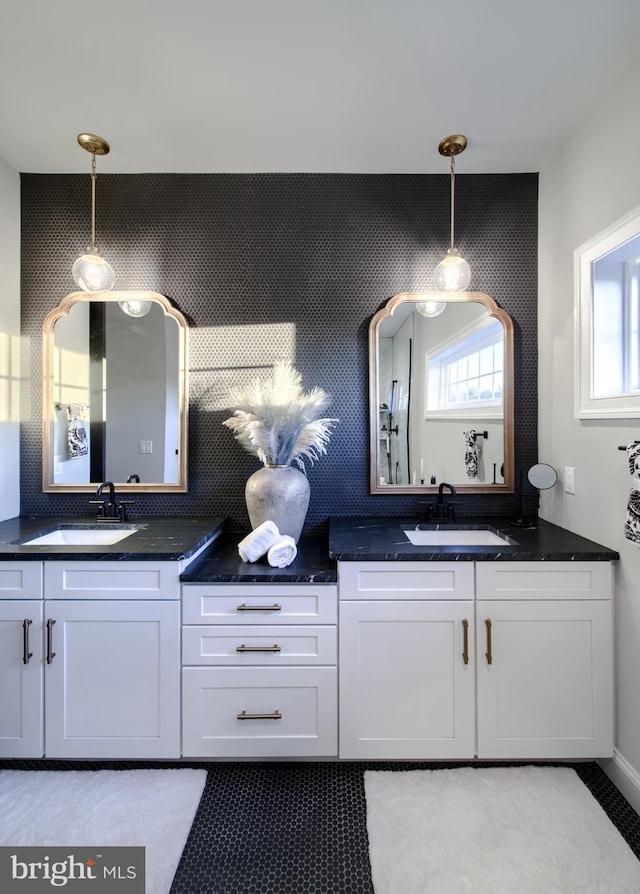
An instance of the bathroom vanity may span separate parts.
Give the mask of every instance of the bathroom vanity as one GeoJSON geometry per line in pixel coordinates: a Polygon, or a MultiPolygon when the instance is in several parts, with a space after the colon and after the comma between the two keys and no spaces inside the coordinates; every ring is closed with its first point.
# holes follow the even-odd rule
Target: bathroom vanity
{"type": "Polygon", "coordinates": [[[224,534],[222,519],[136,519],[147,526],[112,546],[17,544],[45,528],[44,519],[0,523],[0,686],[4,710],[0,719],[1,757],[247,759],[577,759],[609,756],[613,747],[612,573],[618,553],[542,521],[532,530],[469,523],[461,546],[449,529],[445,540],[420,532],[430,543],[411,543],[406,530],[429,527],[404,518],[331,519],[329,538],[302,538],[296,562],[284,569],[271,568],[264,560],[248,565],[237,557],[237,536],[224,534]]]}
{"type": "MultiPolygon", "coordinates": [[[[69,519],[63,526],[46,519],[18,519],[0,524],[0,701],[0,757],[103,758],[175,758],[180,756],[180,573],[220,534],[221,519],[183,520],[136,519],[135,533],[112,545],[21,545],[23,540],[60,533],[79,539],[90,536],[96,525],[76,526],[69,519]]],[[[125,526],[102,525],[101,534],[125,526]]]]}

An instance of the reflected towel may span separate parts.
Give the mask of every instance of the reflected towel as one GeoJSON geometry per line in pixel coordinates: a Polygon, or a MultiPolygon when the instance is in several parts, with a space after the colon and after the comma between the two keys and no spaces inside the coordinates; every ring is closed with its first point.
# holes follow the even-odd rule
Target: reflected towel
{"type": "Polygon", "coordinates": [[[464,431],[465,445],[465,465],[467,478],[476,478],[478,474],[478,453],[477,434],[475,430],[464,431]]]}
{"type": "Polygon", "coordinates": [[[283,568],[291,564],[297,556],[297,549],[295,540],[290,535],[282,535],[277,541],[268,551],[267,557],[269,565],[278,568],[283,568]]]}
{"type": "Polygon", "coordinates": [[[88,433],[84,416],[86,405],[84,404],[74,403],[67,406],[68,426],[67,432],[68,454],[70,459],[74,459],[89,455],[89,450],[88,433]]]}
{"type": "Polygon", "coordinates": [[[280,536],[279,529],[273,521],[267,520],[257,527],[238,544],[238,552],[243,562],[254,562],[262,556],[266,554],[271,547],[279,540],[280,536]]]}

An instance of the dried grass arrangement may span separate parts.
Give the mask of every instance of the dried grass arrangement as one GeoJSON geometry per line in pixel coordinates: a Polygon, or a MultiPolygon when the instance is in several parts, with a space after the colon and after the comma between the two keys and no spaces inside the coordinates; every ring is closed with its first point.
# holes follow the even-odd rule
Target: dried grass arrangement
{"type": "Polygon", "coordinates": [[[331,399],[322,388],[316,387],[305,393],[302,388],[301,375],[288,363],[277,363],[269,378],[255,378],[246,388],[232,391],[229,395],[229,406],[241,406],[223,424],[232,430],[236,439],[246,451],[258,457],[265,466],[286,466],[295,464],[305,471],[304,460],[312,464],[327,452],[327,447],[337,419],[322,416],[331,399]]]}

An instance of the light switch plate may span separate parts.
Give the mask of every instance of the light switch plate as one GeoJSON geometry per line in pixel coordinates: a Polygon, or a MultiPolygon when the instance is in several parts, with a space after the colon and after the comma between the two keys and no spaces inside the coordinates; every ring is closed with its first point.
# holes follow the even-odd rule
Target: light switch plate
{"type": "Polygon", "coordinates": [[[565,466],[564,469],[564,493],[575,495],[576,492],[575,487],[575,467],[565,466]]]}

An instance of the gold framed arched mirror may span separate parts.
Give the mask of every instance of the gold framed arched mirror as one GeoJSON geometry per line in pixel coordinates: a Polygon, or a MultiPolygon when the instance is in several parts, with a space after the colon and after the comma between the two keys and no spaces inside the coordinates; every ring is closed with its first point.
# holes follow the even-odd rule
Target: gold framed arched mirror
{"type": "Polygon", "coordinates": [[[372,317],[369,328],[370,475],[370,494],[392,494],[436,491],[444,480],[463,493],[512,493],[514,488],[513,333],[512,318],[489,296],[481,292],[445,293],[405,292],[394,296],[372,317]]]}
{"type": "Polygon", "coordinates": [[[43,492],[92,492],[107,479],[126,489],[141,492],[187,492],[188,382],[187,357],[188,324],[185,318],[165,296],[149,291],[115,291],[98,293],[74,292],[68,295],[46,316],[43,326],[43,492]]]}

